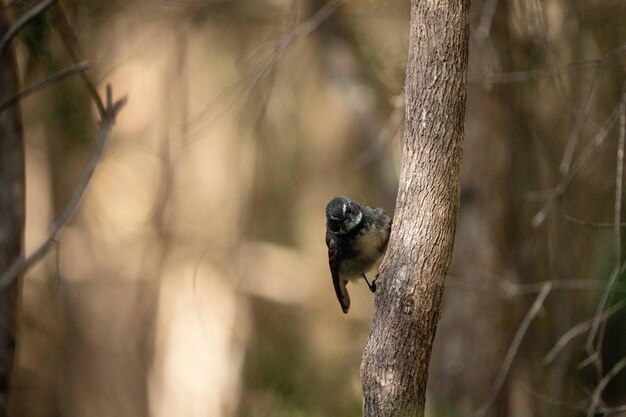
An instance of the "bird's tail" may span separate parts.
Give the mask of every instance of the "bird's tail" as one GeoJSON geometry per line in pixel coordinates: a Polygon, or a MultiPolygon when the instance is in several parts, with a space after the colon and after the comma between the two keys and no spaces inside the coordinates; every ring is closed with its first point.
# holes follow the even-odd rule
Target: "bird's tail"
{"type": "Polygon", "coordinates": [[[346,287],[347,281],[340,278],[338,288],[336,288],[337,292],[337,297],[339,301],[343,312],[347,314],[349,310],[350,304],[350,298],[346,287]]]}

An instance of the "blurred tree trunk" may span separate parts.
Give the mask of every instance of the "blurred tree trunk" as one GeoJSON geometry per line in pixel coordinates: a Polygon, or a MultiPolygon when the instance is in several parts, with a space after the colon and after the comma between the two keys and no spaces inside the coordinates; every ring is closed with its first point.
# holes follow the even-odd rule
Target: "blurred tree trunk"
{"type": "MultiPolygon", "coordinates": [[[[18,106],[13,106],[0,112],[0,271],[5,271],[14,260],[20,257],[22,250],[25,212],[24,203],[24,155],[21,120],[18,106]]],[[[0,292],[0,416],[7,416],[7,399],[15,349],[16,317],[19,279],[0,292]]],[[[17,91],[17,75],[15,58],[10,44],[0,55],[0,102],[17,91]]],[[[9,27],[6,7],[0,7],[0,36],[4,35],[9,27]]]]}
{"type": "Polygon", "coordinates": [[[467,0],[413,0],[411,8],[411,29],[406,84],[406,121],[403,148],[403,162],[392,234],[387,256],[380,270],[380,288],[376,298],[376,307],[368,341],[362,360],[361,371],[364,399],[364,417],[423,415],[430,354],[440,313],[444,279],[450,264],[457,218],[464,120],[468,43],[467,0]]]}

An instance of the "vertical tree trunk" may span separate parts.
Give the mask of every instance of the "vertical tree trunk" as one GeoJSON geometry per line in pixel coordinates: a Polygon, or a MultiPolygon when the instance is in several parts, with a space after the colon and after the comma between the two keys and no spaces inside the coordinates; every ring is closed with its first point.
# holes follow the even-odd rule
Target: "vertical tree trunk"
{"type": "MultiPolygon", "coordinates": [[[[25,209],[24,204],[24,156],[21,121],[19,108],[15,105],[0,112],[0,273],[4,272],[22,253],[25,209]]],[[[7,416],[7,399],[15,349],[17,299],[19,280],[15,280],[4,292],[0,293],[0,417],[7,416]]],[[[0,56],[0,102],[18,90],[15,58],[10,44],[0,56]]],[[[0,36],[4,35],[9,27],[6,17],[7,8],[0,5],[0,36]]]]}
{"type": "Polygon", "coordinates": [[[406,122],[403,149],[402,169],[391,238],[387,255],[380,270],[379,291],[376,298],[376,308],[361,366],[365,417],[403,416],[423,415],[429,359],[440,312],[444,278],[448,270],[453,246],[459,200],[459,190],[464,118],[469,27],[466,17],[469,0],[412,0],[410,41],[406,83],[406,122]]]}

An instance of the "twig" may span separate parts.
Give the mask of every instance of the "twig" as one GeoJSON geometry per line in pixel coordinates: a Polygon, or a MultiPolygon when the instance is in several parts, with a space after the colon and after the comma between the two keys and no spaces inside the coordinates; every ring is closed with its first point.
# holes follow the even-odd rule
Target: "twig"
{"type": "MultiPolygon", "coordinates": [[[[227,88],[195,115],[182,127],[186,134],[191,130],[193,126],[205,122],[213,108],[220,102],[230,95],[235,95],[232,102],[236,106],[237,101],[244,97],[264,80],[270,78],[276,69],[278,64],[289,49],[299,40],[311,34],[321,25],[327,20],[344,4],[350,0],[331,0],[326,3],[310,18],[287,33],[274,40],[264,42],[250,54],[255,53],[269,45],[271,48],[271,55],[257,66],[254,70],[250,72],[227,88]]],[[[225,107],[231,107],[230,103],[225,107]]]]}
{"type": "Polygon", "coordinates": [[[576,159],[571,168],[568,172],[568,176],[565,177],[564,188],[570,184],[575,176],[576,176],[589,160],[591,160],[597,150],[604,142],[613,126],[619,118],[620,110],[620,103],[626,99],[626,91],[624,91],[617,105],[607,119],[598,129],[593,138],[589,141],[584,149],[580,152],[580,156],[576,159]]]}
{"type": "MultiPolygon", "coordinates": [[[[591,158],[597,150],[604,142],[614,123],[618,120],[620,112],[620,103],[613,110],[611,114],[599,128],[594,136],[580,153],[580,155],[572,165],[567,174],[559,182],[556,187],[535,193],[531,193],[531,198],[544,198],[548,200],[533,218],[531,222],[533,227],[537,227],[541,225],[555,204],[557,198],[562,196],[583,167],[591,158]]],[[[621,100],[626,100],[626,92],[622,95],[621,100]]]]}
{"type": "Polygon", "coordinates": [[[554,68],[543,68],[526,71],[496,72],[468,72],[468,83],[475,83],[504,84],[515,83],[522,83],[529,82],[544,76],[551,76],[555,69],[564,74],[589,69],[597,69],[599,66],[604,65],[610,60],[620,56],[626,53],[626,43],[610,51],[600,58],[596,59],[584,60],[558,66],[554,68]]]}
{"type": "Polygon", "coordinates": [[[599,61],[595,67],[594,75],[590,85],[579,109],[573,109],[570,105],[571,99],[562,78],[562,74],[558,69],[554,52],[552,47],[549,41],[544,9],[538,0],[534,0],[535,14],[540,34],[551,75],[553,79],[557,93],[561,96],[566,106],[570,108],[570,112],[575,118],[575,124],[568,137],[559,169],[562,176],[567,175],[573,159],[575,150],[578,144],[582,128],[585,123],[597,82],[599,80],[603,70],[603,67],[599,61]]]}
{"type": "Polygon", "coordinates": [[[478,27],[476,31],[476,36],[479,43],[483,43],[489,35],[498,0],[486,0],[483,6],[479,23],[478,27]]]}
{"type": "Polygon", "coordinates": [[[552,284],[549,280],[544,285],[537,297],[525,316],[518,329],[508,350],[497,377],[492,387],[489,399],[483,404],[477,413],[478,416],[485,416],[495,400],[508,374],[510,367],[522,341],[531,323],[539,312],[552,288],[552,284]]]}
{"type": "MultiPolygon", "coordinates": [[[[589,330],[591,328],[594,319],[593,318],[586,321],[579,323],[574,326],[562,336],[551,350],[545,356],[543,362],[544,366],[549,365],[569,342],[578,336],[589,330]]],[[[602,313],[601,320],[605,321],[624,306],[625,302],[619,302],[602,313]]]]}
{"type": "Polygon", "coordinates": [[[0,41],[0,55],[2,55],[6,47],[14,36],[18,33],[20,29],[24,26],[31,20],[41,13],[52,4],[56,0],[43,0],[32,8],[18,19],[13,24],[9,29],[4,35],[0,41]]]}
{"type": "Polygon", "coordinates": [[[535,16],[537,25],[539,29],[539,34],[544,50],[546,59],[555,85],[556,91],[564,101],[566,105],[569,105],[570,99],[562,80],[561,75],[557,68],[556,59],[548,38],[547,25],[545,21],[544,10],[538,0],[534,0],[533,2],[535,10],[535,16]]]}
{"type": "Polygon", "coordinates": [[[626,405],[621,405],[623,406],[611,407],[599,407],[598,410],[603,413],[604,413],[605,416],[609,416],[614,414],[618,414],[626,412],[626,405]]]}
{"type": "Polygon", "coordinates": [[[592,400],[587,411],[587,417],[593,417],[601,401],[602,393],[608,384],[626,365],[626,357],[615,364],[611,370],[604,377],[599,383],[595,389],[592,395],[592,400]]]}
{"type": "MultiPolygon", "coordinates": [[[[526,83],[547,76],[551,76],[552,72],[549,68],[541,68],[532,70],[524,71],[496,72],[472,72],[468,73],[468,83],[510,84],[515,84],[526,83]]],[[[563,73],[569,73],[597,67],[599,60],[590,60],[586,61],[582,61],[562,66],[558,69],[563,73]]]]}
{"type": "Polygon", "coordinates": [[[590,355],[578,364],[578,370],[583,369],[589,365],[596,362],[597,361],[599,356],[597,351],[593,351],[590,355]]]}
{"type": "Polygon", "coordinates": [[[315,15],[305,22],[297,27],[292,34],[286,36],[287,39],[297,39],[309,35],[334,14],[336,10],[349,0],[332,0],[329,1],[315,13],[315,15]]]}
{"type": "Polygon", "coordinates": [[[626,264],[623,265],[621,261],[621,232],[620,228],[621,220],[622,194],[624,154],[624,148],[626,141],[626,84],[623,89],[622,99],[620,105],[620,122],[617,157],[615,197],[614,220],[614,241],[616,257],[614,270],[609,279],[597,307],[593,326],[589,334],[587,341],[587,348],[588,352],[592,352],[592,346],[595,340],[597,344],[594,350],[599,351],[601,347],[603,337],[596,338],[599,332],[603,334],[603,328],[600,319],[601,312],[604,310],[610,294],[618,278],[623,272],[626,264]]]}
{"type": "MultiPolygon", "coordinates": [[[[56,28],[63,43],[67,51],[74,62],[78,63],[81,61],[75,49],[75,46],[78,42],[77,38],[65,14],[60,6],[58,6],[51,9],[55,16],[56,28]]],[[[97,88],[85,72],[81,72],[80,75],[90,94],[96,105],[101,118],[104,118],[105,108],[97,88]]]]}
{"type": "Polygon", "coordinates": [[[76,212],[79,205],[91,180],[103,153],[108,138],[110,134],[118,112],[127,103],[127,96],[113,103],[111,86],[107,85],[106,89],[107,97],[105,110],[100,123],[100,128],[97,135],[96,144],[84,175],[81,181],[77,187],[71,199],[61,214],[54,223],[48,236],[44,242],[32,253],[28,257],[23,256],[16,260],[11,265],[0,277],[0,291],[4,290],[21,274],[25,272],[38,261],[45,256],[54,243],[57,235],[72,218],[76,212]]]}
{"type": "MultiPolygon", "coordinates": [[[[564,217],[567,221],[574,224],[591,228],[615,228],[615,223],[602,222],[594,222],[582,220],[566,214],[565,213],[564,217]]],[[[626,222],[621,222],[618,227],[626,227],[626,222]]]]}
{"type": "Polygon", "coordinates": [[[403,93],[394,97],[392,101],[393,108],[384,124],[380,130],[373,144],[355,157],[353,172],[355,172],[375,160],[377,156],[381,154],[383,149],[397,136],[404,121],[404,98],[403,93]]]}
{"type": "Polygon", "coordinates": [[[0,113],[4,110],[22,99],[51,84],[77,73],[85,71],[89,68],[86,60],[77,64],[54,73],[41,80],[21,91],[11,96],[2,102],[0,104],[0,113]]]}
{"type": "MultiPolygon", "coordinates": [[[[503,278],[496,282],[489,282],[476,279],[462,279],[452,276],[448,276],[443,283],[448,287],[482,292],[505,298],[510,298],[539,293],[546,283],[552,284],[552,290],[598,290],[604,287],[602,284],[595,281],[584,279],[552,279],[526,284],[521,284],[507,280],[503,278]]],[[[613,289],[626,294],[626,285],[616,286],[613,289]]]]}
{"type": "MultiPolygon", "coordinates": [[[[620,228],[621,222],[621,217],[622,199],[623,193],[622,189],[623,181],[624,157],[624,149],[626,138],[626,100],[622,99],[620,106],[620,118],[617,157],[615,196],[614,223],[614,238],[616,262],[616,267],[619,267],[621,263],[621,232],[620,228]]],[[[626,91],[626,84],[624,87],[624,91],[626,91]]]]}
{"type": "Polygon", "coordinates": [[[580,114],[577,115],[574,126],[567,140],[561,163],[559,169],[562,175],[566,175],[570,168],[574,157],[574,153],[578,144],[581,132],[587,118],[591,105],[594,90],[601,75],[603,70],[602,66],[598,65],[595,69],[591,83],[583,100],[581,107],[580,114]]]}

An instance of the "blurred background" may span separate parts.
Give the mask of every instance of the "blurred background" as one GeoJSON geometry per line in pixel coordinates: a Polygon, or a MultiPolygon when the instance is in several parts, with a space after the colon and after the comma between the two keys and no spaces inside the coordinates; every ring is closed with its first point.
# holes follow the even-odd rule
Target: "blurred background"
{"type": "MultiPolygon", "coordinates": [[[[324,206],[334,195],[346,195],[393,213],[404,119],[404,84],[409,28],[409,0],[276,0],[262,1],[128,0],[64,0],[54,4],[20,32],[15,44],[23,88],[79,59],[89,61],[89,75],[101,93],[109,82],[116,97],[129,96],[77,216],[62,232],[53,251],[24,277],[12,409],[15,416],[185,416],[292,417],[359,416],[362,410],[359,365],[372,314],[373,298],[363,283],[350,287],[353,304],[349,314],[343,316],[332,287],[324,241],[324,206]]],[[[592,401],[598,401],[597,415],[626,415],[626,312],[621,249],[612,224],[616,218],[617,155],[623,135],[626,56],[626,2],[617,0],[472,0],[470,12],[471,38],[461,204],[454,256],[431,362],[427,405],[429,416],[585,416],[592,401]]],[[[84,83],[75,75],[21,101],[26,147],[27,185],[26,254],[38,246],[80,182],[93,147],[99,117],[84,83]]],[[[38,4],[31,0],[4,1],[15,18],[38,4]]]]}

